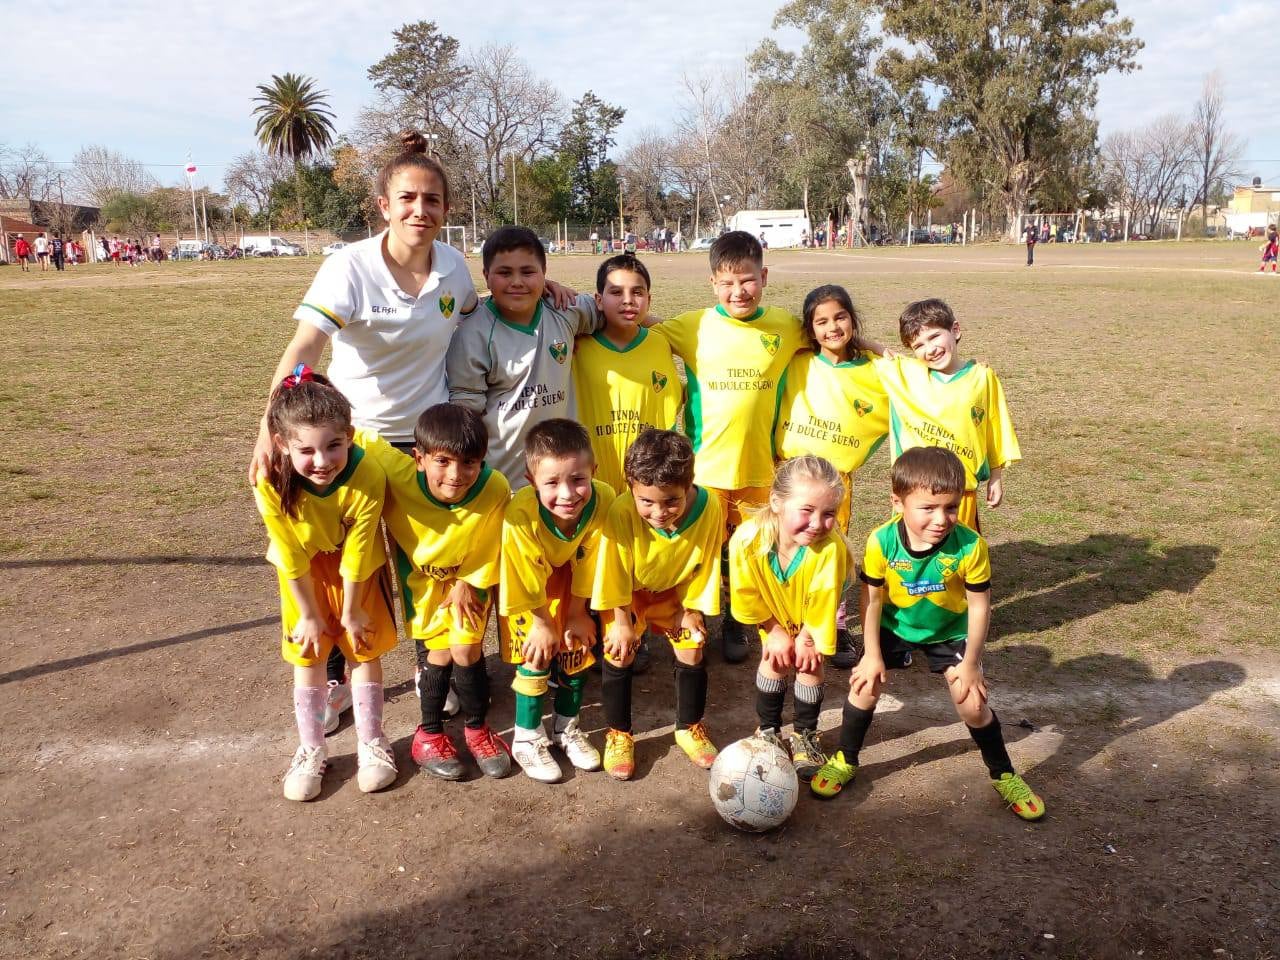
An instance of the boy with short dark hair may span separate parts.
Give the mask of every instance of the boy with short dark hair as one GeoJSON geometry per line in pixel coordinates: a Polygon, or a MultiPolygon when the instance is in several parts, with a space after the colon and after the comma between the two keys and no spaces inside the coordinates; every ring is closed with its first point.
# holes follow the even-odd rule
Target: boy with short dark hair
{"type": "Polygon", "coordinates": [[[574,352],[573,373],[579,421],[588,429],[597,464],[597,478],[609,484],[620,495],[626,488],[623,466],[626,453],[636,438],[647,428],[667,429],[675,426],[684,393],[674,364],[671,348],[658,328],[646,329],[650,303],[650,273],[635,255],[621,254],[604,260],[597,271],[595,304],[605,320],[604,328],[577,341],[574,352]]]}
{"type": "Polygon", "coordinates": [[[628,780],[634,771],[631,707],[633,661],[646,626],[665,635],[673,649],[676,692],[676,742],[695,765],[710,768],[717,754],[703,723],[707,690],[707,674],[704,660],[705,618],[720,613],[720,572],[723,523],[719,498],[694,483],[694,454],[689,440],[674,431],[647,429],[636,440],[626,455],[625,473],[630,492],[617,497],[606,520],[592,595],[592,607],[600,612],[605,634],[601,689],[608,728],[604,761],[605,771],[618,780],[628,780]]]}
{"type": "Polygon", "coordinates": [[[939,447],[919,447],[906,451],[892,466],[892,502],[896,515],[869,535],[862,567],[865,653],[851,676],[849,696],[843,708],[841,747],[816,774],[810,786],[820,797],[834,797],[856,775],[858,758],[890,667],[908,667],[915,653],[924,653],[931,673],[943,675],[957,712],[981,752],[996,790],[1017,816],[1034,821],[1045,815],[1044,803],[1012,768],[998,719],[990,707],[981,663],[991,615],[991,574],[987,544],[981,535],[957,522],[957,513],[965,488],[966,470],[956,455],[939,447]]]}
{"type": "Polygon", "coordinates": [[[450,343],[445,363],[450,400],[482,413],[490,437],[490,463],[506,476],[514,490],[525,485],[524,438],[536,424],[554,418],[574,416],[575,408],[570,362],[575,337],[600,330],[602,319],[591,296],[581,295],[563,311],[542,298],[547,285],[545,249],[536,234],[524,227],[508,226],[493,232],[482,247],[483,272],[491,294],[472,313],[463,317],[450,343]]]}
{"type": "Polygon", "coordinates": [[[401,452],[373,432],[357,431],[358,441],[387,474],[387,494],[382,516],[397,547],[396,564],[403,595],[407,633],[425,651],[419,681],[421,720],[412,742],[412,758],[427,773],[446,780],[459,780],[465,771],[455,746],[444,730],[444,704],[453,678],[464,720],[465,742],[484,775],[504,777],[511,769],[508,749],[485,722],[491,697],[482,643],[498,576],[502,518],[509,498],[509,486],[504,476],[484,463],[489,438],[480,414],[456,404],[446,403],[430,407],[418,418],[412,455],[401,452]]]}
{"type": "Polygon", "coordinates": [[[991,367],[961,358],[958,346],[962,332],[953,312],[945,302],[935,298],[913,302],[905,308],[899,319],[901,342],[915,354],[914,358],[899,356],[881,358],[873,361],[890,401],[890,456],[896,460],[904,451],[917,446],[939,446],[953,451],[965,466],[966,484],[958,522],[980,531],[977,509],[977,484],[986,481],[986,506],[995,509],[1003,500],[1003,469],[1022,457],[1000,381],[991,367]]]}
{"type": "MultiPolygon", "coordinates": [[[[784,372],[803,339],[800,320],[784,309],[760,306],[769,275],[759,240],[744,231],[730,231],[716,240],[710,250],[711,284],[718,303],[714,307],[681,314],[657,326],[684,364],[688,380],[684,425],[696,455],[695,480],[720,500],[725,520],[724,543],[742,518],[741,508],[765,504],[774,470],[769,426],[773,423],[784,372]]],[[[738,664],[748,656],[744,629],[727,610],[722,621],[721,644],[725,661],[738,664]]]]}
{"type": "Polygon", "coordinates": [[[554,739],[577,769],[596,770],[601,759],[577,721],[596,631],[588,611],[603,523],[615,496],[608,485],[593,479],[594,464],[590,440],[581,424],[557,417],[531,427],[525,440],[526,486],[515,493],[504,513],[500,564],[499,637],[503,659],[518,666],[512,687],[517,696],[512,754],[528,776],[541,782],[558,782],[562,772],[549,750],[552,742],[542,726],[542,703],[554,671],[556,681],[554,739]]]}

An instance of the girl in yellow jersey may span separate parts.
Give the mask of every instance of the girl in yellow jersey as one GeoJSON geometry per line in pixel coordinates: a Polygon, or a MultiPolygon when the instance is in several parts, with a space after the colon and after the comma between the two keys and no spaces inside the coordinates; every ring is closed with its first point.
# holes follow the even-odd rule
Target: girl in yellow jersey
{"type": "Polygon", "coordinates": [[[755,511],[734,533],[729,544],[730,603],[733,615],[740,623],[758,625],[763,652],[756,679],[756,704],[760,735],[780,741],[786,680],[794,674],[795,720],[789,747],[798,776],[807,781],[826,761],[817,740],[817,725],[823,697],[823,661],[835,652],[835,616],[847,577],[849,549],[835,522],[843,490],[842,476],[830,462],[811,454],[787,460],[776,469],[767,505],[755,511]]]}
{"type": "MultiPolygon", "coordinates": [[[[881,349],[864,341],[862,320],[846,289],[830,283],[810,291],[803,304],[803,328],[810,349],[796,354],[787,370],[773,431],[775,457],[782,460],[809,453],[825,458],[839,471],[844,489],[837,515],[837,527],[843,534],[849,531],[853,474],[879,449],[889,430],[889,402],[873,360],[881,349]]],[[[852,639],[846,627],[845,603],[842,599],[837,616],[837,648],[831,664],[846,670],[856,662],[852,639]]]]}
{"type": "Polygon", "coordinates": [[[259,477],[254,494],[270,539],[267,559],[277,568],[283,619],[282,657],[294,667],[294,704],[300,744],[283,784],[286,798],[303,802],[318,796],[327,761],[323,726],[327,693],[325,663],[335,643],[355,665],[352,676],[355,720],[358,738],[358,785],[364,793],[382,789],[394,782],[396,769],[391,747],[382,730],[383,689],[380,657],[395,646],[396,634],[379,525],[385,494],[385,473],[375,460],[354,444],[350,403],[327,379],[300,363],[274,390],[266,416],[274,449],[269,472],[259,477]]]}

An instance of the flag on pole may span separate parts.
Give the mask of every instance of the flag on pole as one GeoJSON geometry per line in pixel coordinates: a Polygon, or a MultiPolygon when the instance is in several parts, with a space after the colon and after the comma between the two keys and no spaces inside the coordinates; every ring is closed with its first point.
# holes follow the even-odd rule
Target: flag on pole
{"type": "Polygon", "coordinates": [[[197,167],[192,161],[188,161],[185,167],[186,175],[190,178],[194,176],[197,171],[197,167]]]}

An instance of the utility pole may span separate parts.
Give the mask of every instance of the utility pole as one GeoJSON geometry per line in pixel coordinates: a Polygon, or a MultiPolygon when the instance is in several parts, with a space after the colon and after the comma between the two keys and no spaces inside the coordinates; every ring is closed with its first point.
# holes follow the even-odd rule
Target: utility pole
{"type": "Polygon", "coordinates": [[[519,225],[518,204],[518,185],[516,175],[516,154],[513,152],[511,156],[512,180],[513,208],[513,220],[516,225],[519,225]]]}

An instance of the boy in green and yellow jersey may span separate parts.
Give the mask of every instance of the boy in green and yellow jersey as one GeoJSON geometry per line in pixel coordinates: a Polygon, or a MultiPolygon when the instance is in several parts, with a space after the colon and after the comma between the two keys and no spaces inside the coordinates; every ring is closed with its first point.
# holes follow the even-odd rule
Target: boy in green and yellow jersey
{"type": "Polygon", "coordinates": [[[991,616],[991,573],[987,543],[978,533],[956,521],[967,473],[958,456],[941,447],[916,447],[905,452],[892,467],[892,502],[896,515],[869,535],[860,576],[864,584],[864,655],[851,676],[849,696],[843,708],[840,748],[815,775],[810,787],[821,797],[834,797],[855,776],[859,754],[887,677],[887,666],[908,667],[915,652],[924,654],[931,673],[943,675],[956,711],[980,750],[995,789],[1016,815],[1026,820],[1039,820],[1046,811],[1043,802],[1013,769],[998,720],[989,703],[981,662],[991,616]]]}

